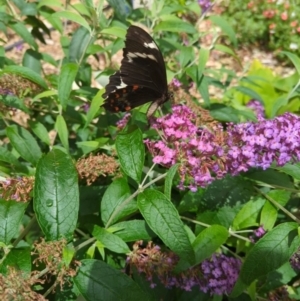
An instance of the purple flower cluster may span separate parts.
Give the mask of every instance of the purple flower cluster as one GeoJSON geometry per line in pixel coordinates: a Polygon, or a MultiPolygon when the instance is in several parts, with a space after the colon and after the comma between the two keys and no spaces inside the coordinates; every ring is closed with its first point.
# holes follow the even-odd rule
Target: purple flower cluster
{"type": "Polygon", "coordinates": [[[300,270],[300,247],[291,257],[289,261],[291,266],[295,271],[299,272],[300,270]]]}
{"type": "Polygon", "coordinates": [[[174,78],[173,77],[171,84],[173,87],[177,88],[181,87],[182,84],[181,83],[178,79],[174,78]]]}
{"type": "Polygon", "coordinates": [[[286,113],[283,115],[279,116],[272,120],[262,120],[257,123],[249,122],[241,124],[230,124],[227,131],[228,136],[226,143],[228,147],[227,156],[227,169],[232,175],[236,175],[240,172],[249,170],[252,167],[259,167],[263,169],[269,168],[274,161],[278,166],[282,166],[289,162],[300,161],[300,138],[299,134],[300,130],[300,120],[298,116],[290,113],[286,113]]]}
{"type": "Polygon", "coordinates": [[[266,118],[265,117],[265,110],[263,105],[258,100],[254,100],[254,99],[248,102],[246,106],[250,108],[254,111],[255,114],[258,119],[258,120],[266,118]]]}
{"type": "Polygon", "coordinates": [[[195,192],[198,186],[205,187],[214,180],[223,178],[227,174],[236,175],[253,167],[268,168],[275,161],[279,167],[291,161],[300,161],[300,120],[298,116],[288,113],[271,120],[262,119],[259,123],[248,122],[241,124],[228,124],[226,134],[221,125],[215,123],[213,127],[200,127],[196,125],[196,115],[186,106],[177,105],[172,108],[172,113],[153,120],[151,125],[160,134],[161,140],[153,141],[148,139],[144,141],[154,158],[152,162],[169,167],[175,164],[179,164],[178,172],[181,180],[179,184],[180,190],[186,187],[195,192]]]}
{"type": "Polygon", "coordinates": [[[204,260],[203,262],[179,274],[171,272],[172,271],[180,259],[172,252],[163,252],[160,247],[155,245],[151,242],[148,243],[147,247],[141,249],[141,242],[136,242],[133,247],[133,251],[129,255],[126,262],[136,267],[139,273],[144,273],[152,288],[157,285],[154,281],[154,279],[158,279],[166,288],[171,288],[175,287],[187,291],[191,291],[192,288],[196,286],[203,292],[213,294],[226,294],[230,293],[234,285],[237,280],[241,264],[240,260],[232,257],[228,257],[222,254],[215,254],[209,259],[204,260]]]}
{"type": "Polygon", "coordinates": [[[214,254],[210,259],[204,260],[201,264],[201,270],[203,275],[200,281],[200,287],[202,291],[220,295],[226,293],[226,294],[230,293],[237,280],[239,273],[241,265],[241,261],[233,257],[228,257],[222,254],[214,254]]]}
{"type": "Polygon", "coordinates": [[[202,14],[203,14],[208,10],[210,9],[212,5],[210,1],[211,0],[198,0],[198,4],[199,4],[202,10],[202,14]]]}
{"type": "Polygon", "coordinates": [[[253,236],[252,234],[249,238],[252,243],[256,243],[258,240],[266,234],[266,230],[262,227],[264,226],[260,226],[260,227],[253,231],[253,236]]]}
{"type": "MultiPolygon", "coordinates": [[[[165,116],[161,118],[157,118],[152,125],[160,134],[163,140],[155,142],[148,139],[144,141],[154,156],[153,162],[159,164],[169,167],[179,162],[179,172],[181,179],[179,186],[180,189],[184,189],[184,183],[188,181],[190,190],[196,191],[198,186],[205,186],[215,180],[210,171],[215,172],[217,178],[223,177],[226,171],[222,168],[224,151],[215,135],[207,129],[197,127],[194,122],[197,116],[186,106],[174,106],[172,109],[173,113],[165,116]]],[[[222,132],[222,127],[219,127],[219,131],[222,132]]]]}
{"type": "Polygon", "coordinates": [[[131,116],[131,114],[130,113],[126,113],[123,117],[123,118],[119,120],[116,124],[118,128],[118,129],[122,130],[121,129],[125,128],[125,127],[127,124],[131,116]]]}
{"type": "Polygon", "coordinates": [[[13,92],[8,89],[6,89],[0,88],[0,95],[14,95],[13,92]]]}
{"type": "Polygon", "coordinates": [[[241,261],[237,259],[232,257],[228,257],[222,254],[213,254],[211,258],[204,260],[201,264],[197,265],[190,269],[180,274],[169,276],[166,281],[163,282],[165,286],[169,288],[176,287],[186,291],[191,291],[193,287],[197,286],[202,292],[206,293],[219,295],[226,294],[230,293],[238,278],[239,273],[241,265],[241,261]]]}

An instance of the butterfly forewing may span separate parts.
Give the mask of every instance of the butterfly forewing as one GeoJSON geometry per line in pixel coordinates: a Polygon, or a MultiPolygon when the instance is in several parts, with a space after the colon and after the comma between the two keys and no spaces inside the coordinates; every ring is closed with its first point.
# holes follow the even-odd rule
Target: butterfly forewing
{"type": "Polygon", "coordinates": [[[136,26],[130,26],[126,34],[125,47],[123,50],[123,58],[121,64],[120,70],[111,76],[105,92],[102,96],[105,100],[104,107],[112,112],[127,111],[133,108],[149,102],[156,102],[158,106],[167,101],[169,97],[167,83],[165,64],[161,53],[157,45],[149,34],[142,29],[136,26]]]}

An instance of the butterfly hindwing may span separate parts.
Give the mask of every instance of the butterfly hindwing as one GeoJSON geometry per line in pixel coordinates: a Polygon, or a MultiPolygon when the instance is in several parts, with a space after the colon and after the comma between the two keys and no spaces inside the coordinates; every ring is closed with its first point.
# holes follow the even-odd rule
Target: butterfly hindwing
{"type": "Polygon", "coordinates": [[[123,58],[121,62],[120,70],[109,77],[109,82],[103,95],[105,102],[103,106],[108,110],[113,112],[126,111],[130,110],[135,107],[139,106],[148,102],[156,102],[157,105],[151,107],[157,107],[169,99],[165,65],[162,55],[157,45],[149,34],[142,29],[136,26],[130,26],[126,34],[125,47],[123,50],[123,58]]]}

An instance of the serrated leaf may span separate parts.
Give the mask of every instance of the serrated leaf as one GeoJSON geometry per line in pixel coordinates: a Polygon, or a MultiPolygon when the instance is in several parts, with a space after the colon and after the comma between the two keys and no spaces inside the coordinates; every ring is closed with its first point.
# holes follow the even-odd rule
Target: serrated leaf
{"type": "Polygon", "coordinates": [[[50,145],[50,140],[48,132],[46,128],[42,123],[35,121],[29,120],[28,123],[31,129],[38,138],[42,140],[45,144],[50,145]]]}
{"type": "Polygon", "coordinates": [[[42,79],[40,75],[30,69],[26,67],[19,66],[13,65],[12,65],[5,67],[0,73],[0,75],[8,73],[11,74],[16,74],[29,80],[37,84],[43,88],[46,89],[48,88],[46,82],[42,79]]]}
{"type": "Polygon", "coordinates": [[[47,240],[57,240],[63,238],[69,240],[72,236],[76,226],[78,214],[79,204],[78,174],[71,157],[62,151],[57,149],[54,149],[40,160],[37,166],[36,170],[34,192],[34,208],[38,222],[45,235],[47,240]]]}
{"type": "Polygon", "coordinates": [[[76,77],[79,68],[77,64],[73,63],[67,63],[62,66],[58,81],[58,94],[59,100],[63,108],[66,109],[69,99],[70,94],[72,89],[72,85],[76,77]]]}
{"type": "Polygon", "coordinates": [[[19,231],[19,227],[21,222],[24,215],[25,210],[29,203],[25,202],[18,202],[14,200],[8,201],[0,199],[0,241],[6,244],[6,245],[10,243],[11,239],[15,237],[19,231]]]}
{"type": "Polygon", "coordinates": [[[142,300],[147,301],[153,301],[132,279],[122,272],[115,269],[109,265],[101,261],[95,260],[90,260],[86,259],[81,261],[81,265],[77,275],[74,279],[74,282],[80,292],[87,301],[138,301],[142,300]]]}
{"type": "Polygon", "coordinates": [[[255,244],[248,254],[240,272],[240,278],[245,284],[249,285],[251,282],[260,277],[266,275],[270,272],[278,268],[289,260],[290,256],[296,251],[300,243],[297,231],[298,224],[290,222],[292,223],[282,223],[266,234],[255,244]]]}
{"type": "Polygon", "coordinates": [[[138,206],[149,227],[155,232],[164,243],[168,247],[178,255],[181,259],[185,259],[190,263],[194,263],[195,257],[194,252],[183,224],[176,209],[172,203],[167,199],[165,195],[158,191],[153,189],[147,189],[138,195],[138,206]]]}
{"type": "Polygon", "coordinates": [[[197,236],[192,245],[195,253],[196,259],[196,264],[201,262],[205,259],[209,258],[221,245],[225,243],[229,235],[228,231],[226,228],[219,225],[211,225],[213,226],[207,228],[204,230],[197,236]]]}
{"type": "Polygon", "coordinates": [[[104,246],[105,247],[112,251],[116,253],[123,254],[129,253],[131,251],[130,250],[127,245],[121,238],[105,229],[95,225],[92,232],[92,235],[97,238],[97,240],[101,242],[104,246]]]}
{"type": "Polygon", "coordinates": [[[69,135],[67,126],[65,121],[62,115],[58,115],[56,120],[55,127],[56,131],[58,132],[58,136],[59,136],[61,142],[65,149],[69,151],[69,140],[68,142],[69,135]]]}
{"type": "Polygon", "coordinates": [[[53,17],[58,17],[66,19],[74,22],[79,24],[84,27],[90,32],[91,32],[91,29],[87,21],[81,16],[77,13],[76,13],[69,11],[59,11],[55,13],[54,12],[53,17]]]}
{"type": "Polygon", "coordinates": [[[119,133],[116,139],[116,149],[118,154],[121,167],[124,172],[138,183],[140,183],[143,168],[144,164],[145,148],[143,142],[143,136],[141,130],[138,128],[130,129],[126,132],[119,133]]]}
{"type": "Polygon", "coordinates": [[[31,163],[35,166],[42,155],[41,151],[34,137],[25,129],[21,127],[15,126],[17,125],[13,125],[6,128],[6,132],[9,139],[14,148],[15,148],[22,158],[31,163]]]}
{"type": "Polygon", "coordinates": [[[114,218],[110,221],[110,225],[118,220],[131,214],[137,210],[137,206],[135,201],[133,200],[124,207],[122,207],[122,203],[130,196],[130,191],[127,180],[123,178],[113,181],[107,189],[104,194],[101,203],[101,218],[105,226],[114,213],[114,218]]]}

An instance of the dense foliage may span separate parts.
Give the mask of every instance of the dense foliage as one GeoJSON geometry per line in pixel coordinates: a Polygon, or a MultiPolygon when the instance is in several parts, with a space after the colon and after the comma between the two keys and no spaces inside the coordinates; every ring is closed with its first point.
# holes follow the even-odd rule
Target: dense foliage
{"type": "MultiPolygon", "coordinates": [[[[0,185],[0,240],[1,244],[0,275],[0,300],[76,300],[81,296],[86,300],[299,300],[300,242],[299,238],[300,122],[300,59],[295,53],[281,52],[294,65],[293,75],[282,78],[256,60],[239,75],[224,66],[218,69],[205,67],[212,53],[218,51],[241,63],[234,50],[237,45],[236,34],[230,25],[233,21],[209,12],[212,7],[210,1],[154,0],[152,6],[135,8],[126,1],[91,2],[31,1],[16,0],[12,2],[0,2],[0,104],[1,108],[0,185]],[[156,41],[164,55],[170,87],[174,94],[174,100],[165,104],[149,121],[146,116],[149,103],[126,113],[115,114],[104,111],[102,95],[109,76],[118,69],[127,28],[131,23],[146,29],[156,41]],[[45,52],[43,47],[53,35],[58,35],[56,52],[45,52]],[[208,19],[211,25],[209,32],[202,32],[197,28],[208,19]],[[20,59],[10,55],[14,47],[23,48],[20,59]],[[222,97],[210,95],[211,88],[220,90],[222,97]],[[20,41],[9,41],[15,35],[20,41]],[[221,44],[225,35],[227,45],[221,44]],[[212,44],[201,44],[205,39],[212,44]]],[[[239,1],[231,1],[227,11],[236,6],[239,1]]],[[[249,20],[244,11],[239,22],[249,20]]]]}
{"type": "Polygon", "coordinates": [[[223,11],[223,15],[235,30],[238,39],[242,45],[250,45],[257,44],[266,49],[271,50],[280,55],[280,51],[284,50],[292,52],[298,55],[300,54],[300,23],[299,19],[300,9],[298,1],[282,0],[255,0],[251,1],[237,0],[232,1],[222,1],[223,11]]]}

